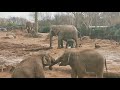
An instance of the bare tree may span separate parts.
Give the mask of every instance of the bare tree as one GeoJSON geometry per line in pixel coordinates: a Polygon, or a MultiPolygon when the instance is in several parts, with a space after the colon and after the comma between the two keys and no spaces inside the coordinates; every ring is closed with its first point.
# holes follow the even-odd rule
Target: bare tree
{"type": "Polygon", "coordinates": [[[54,17],[55,24],[58,25],[58,24],[61,25],[59,24],[63,25],[67,24],[68,25],[74,25],[74,20],[72,19],[74,19],[72,15],[68,12],[64,13],[66,12],[61,13],[63,12],[59,13],[61,12],[57,13],[54,17]]]}
{"type": "Polygon", "coordinates": [[[35,12],[35,32],[37,35],[38,31],[38,12],[35,12]]]}
{"type": "Polygon", "coordinates": [[[39,15],[38,19],[40,16],[39,23],[40,28],[43,27],[48,26],[52,24],[57,24],[55,25],[62,24],[70,24],[74,25],[78,28],[86,27],[84,28],[89,29],[89,26],[109,26],[114,25],[118,23],[120,23],[120,13],[118,12],[56,12],[56,14],[54,14],[54,18],[52,18],[53,14],[50,12],[39,12],[38,17],[39,15]]]}

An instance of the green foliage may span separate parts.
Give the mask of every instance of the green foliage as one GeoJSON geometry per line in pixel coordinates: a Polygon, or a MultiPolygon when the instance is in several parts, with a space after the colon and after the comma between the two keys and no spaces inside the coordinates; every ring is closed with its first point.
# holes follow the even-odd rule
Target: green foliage
{"type": "Polygon", "coordinates": [[[81,34],[81,36],[88,36],[89,35],[89,31],[87,29],[83,29],[77,28],[77,29],[81,34]]]}
{"type": "Polygon", "coordinates": [[[39,28],[38,32],[43,33],[49,33],[50,29],[50,27],[48,26],[40,28],[39,28]]]}
{"type": "Polygon", "coordinates": [[[120,24],[119,24],[112,26],[105,29],[106,28],[95,28],[90,30],[91,32],[90,37],[93,38],[107,39],[112,39],[118,41],[120,40],[120,24]]]}
{"type": "Polygon", "coordinates": [[[94,38],[101,38],[99,39],[103,38],[104,34],[104,30],[106,29],[100,28],[94,28],[96,29],[92,29],[91,32],[91,37],[94,38]]]}
{"type": "Polygon", "coordinates": [[[7,26],[14,26],[14,23],[8,23],[7,26]]]}
{"type": "Polygon", "coordinates": [[[119,29],[115,31],[114,36],[120,36],[120,27],[119,29]]]}
{"type": "Polygon", "coordinates": [[[85,24],[81,24],[81,26],[79,27],[77,27],[77,29],[81,34],[81,36],[88,36],[89,35],[89,31],[86,27],[85,24]]]}

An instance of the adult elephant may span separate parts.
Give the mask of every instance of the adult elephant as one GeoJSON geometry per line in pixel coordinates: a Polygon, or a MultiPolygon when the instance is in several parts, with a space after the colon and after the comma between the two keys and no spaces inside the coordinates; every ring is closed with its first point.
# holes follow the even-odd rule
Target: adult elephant
{"type": "Polygon", "coordinates": [[[52,70],[52,66],[60,62],[59,66],[63,66],[70,65],[70,66],[72,70],[71,76],[72,78],[76,78],[76,77],[80,78],[84,77],[84,75],[88,72],[94,72],[98,78],[102,78],[103,77],[104,67],[105,64],[106,68],[107,71],[106,60],[101,54],[94,50],[90,49],[86,49],[79,51],[80,50],[75,50],[71,49],[73,50],[67,50],[57,59],[56,60],[56,61],[49,66],[49,69],[52,70]]]}
{"type": "Polygon", "coordinates": [[[75,26],[71,25],[52,25],[50,29],[50,48],[52,48],[52,37],[54,36],[58,36],[58,48],[63,48],[63,40],[67,41],[67,39],[74,39],[76,44],[75,48],[76,47],[77,48],[78,41],[77,43],[78,36],[78,32],[75,26]]]}
{"type": "Polygon", "coordinates": [[[32,33],[31,32],[34,27],[34,23],[30,22],[26,22],[26,28],[28,33],[32,33]]]}

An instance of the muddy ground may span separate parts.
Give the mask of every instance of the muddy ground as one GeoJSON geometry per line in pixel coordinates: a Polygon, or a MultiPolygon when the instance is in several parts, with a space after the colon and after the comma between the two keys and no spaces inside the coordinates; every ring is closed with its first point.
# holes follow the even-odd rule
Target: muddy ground
{"type": "MultiPolygon", "coordinates": [[[[42,36],[40,38],[36,38],[28,37],[27,33],[20,31],[16,30],[18,31],[13,32],[16,34],[16,38],[13,38],[11,34],[11,36],[6,36],[6,33],[9,33],[7,32],[0,32],[0,62],[2,66],[2,62],[3,63],[10,66],[15,66],[24,59],[24,58],[33,53],[46,51],[50,53],[50,55],[54,57],[54,58],[58,58],[62,53],[65,49],[66,48],[61,49],[57,49],[57,37],[54,37],[53,40],[53,49],[45,49],[49,47],[49,39],[47,39],[47,35],[49,35],[45,33],[41,33],[42,36]],[[37,49],[39,48],[42,50],[36,51],[28,51],[31,49],[37,49]]],[[[100,44],[100,48],[96,49],[96,50],[102,54],[106,57],[107,61],[108,72],[120,73],[120,45],[116,44],[116,42],[114,41],[106,40],[96,39],[92,40],[92,39],[87,38],[81,41],[79,39],[79,44],[82,44],[82,47],[78,47],[77,49],[86,49],[88,48],[95,49],[94,45],[94,43],[98,43],[99,46],[100,44]]],[[[70,78],[71,68],[68,66],[64,66],[58,67],[60,66],[57,65],[53,66],[53,71],[48,70],[48,67],[45,68],[45,74],[46,78],[70,78]]],[[[7,70],[3,70],[3,72],[0,72],[0,78],[10,78],[12,73],[7,70]]],[[[105,71],[106,73],[106,70],[105,71]]]]}

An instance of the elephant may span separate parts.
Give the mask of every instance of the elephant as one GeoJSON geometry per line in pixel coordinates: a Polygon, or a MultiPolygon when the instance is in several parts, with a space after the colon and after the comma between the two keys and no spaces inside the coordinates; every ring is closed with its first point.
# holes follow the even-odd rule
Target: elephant
{"type": "Polygon", "coordinates": [[[52,37],[54,36],[58,36],[58,48],[63,48],[63,40],[67,41],[65,40],[70,39],[74,39],[76,43],[76,47],[75,45],[76,49],[78,47],[77,43],[78,45],[77,39],[78,41],[78,31],[75,26],[71,25],[52,25],[50,28],[50,48],[52,48],[52,37]]]}
{"type": "Polygon", "coordinates": [[[52,66],[58,63],[60,63],[59,66],[63,66],[70,65],[70,66],[72,70],[71,77],[74,78],[83,78],[86,73],[87,75],[87,72],[91,72],[95,73],[97,78],[103,78],[104,64],[106,68],[106,72],[107,70],[106,61],[105,57],[104,57],[99,53],[96,51],[92,49],[85,49],[80,51],[78,50],[66,50],[59,58],[55,60],[55,62],[50,65],[49,68],[51,70],[52,70],[52,66]]]}
{"type": "Polygon", "coordinates": [[[72,39],[67,39],[66,43],[66,47],[67,49],[69,45],[72,49],[74,46],[74,42],[76,42],[72,39]]]}
{"type": "Polygon", "coordinates": [[[55,62],[55,59],[53,58],[48,54],[41,54],[37,55],[32,55],[28,57],[19,63],[15,68],[12,74],[12,78],[45,78],[44,71],[44,67],[47,66],[49,66],[53,63],[51,62],[55,62]]]}
{"type": "Polygon", "coordinates": [[[28,33],[32,33],[30,32],[32,31],[34,27],[34,23],[28,22],[26,22],[26,28],[28,33]]]}

